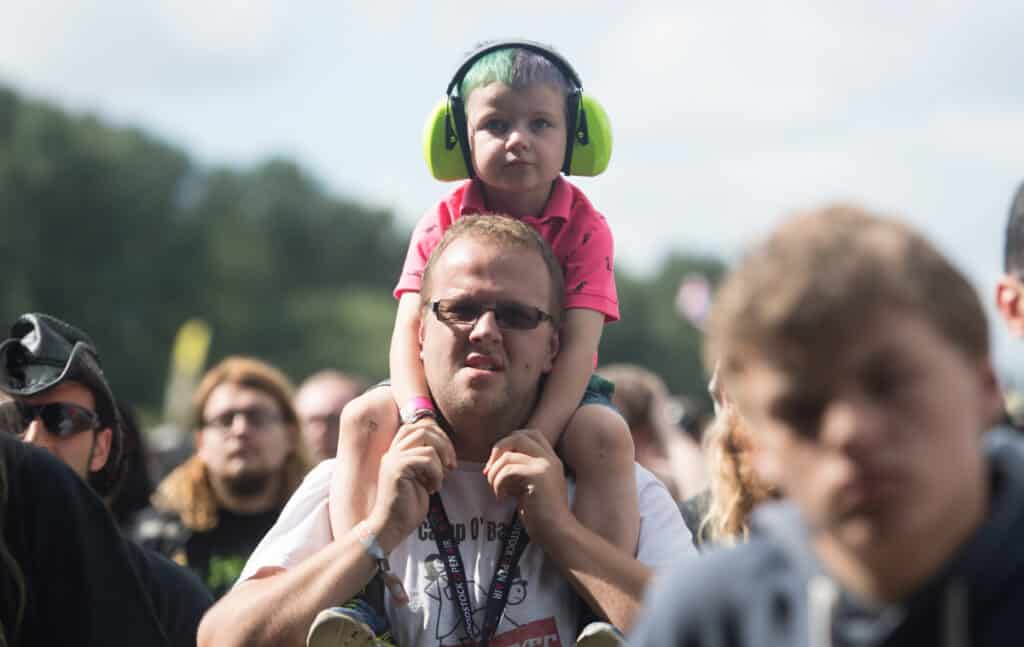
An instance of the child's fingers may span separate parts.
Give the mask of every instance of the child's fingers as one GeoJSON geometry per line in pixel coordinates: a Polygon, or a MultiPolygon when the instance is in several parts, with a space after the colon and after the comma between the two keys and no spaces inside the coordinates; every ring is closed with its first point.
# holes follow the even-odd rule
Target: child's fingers
{"type": "Polygon", "coordinates": [[[434,420],[426,418],[411,424],[400,427],[393,446],[400,448],[405,448],[418,445],[429,445],[437,451],[443,465],[448,469],[454,469],[457,465],[457,459],[453,444],[447,435],[434,420]]]}

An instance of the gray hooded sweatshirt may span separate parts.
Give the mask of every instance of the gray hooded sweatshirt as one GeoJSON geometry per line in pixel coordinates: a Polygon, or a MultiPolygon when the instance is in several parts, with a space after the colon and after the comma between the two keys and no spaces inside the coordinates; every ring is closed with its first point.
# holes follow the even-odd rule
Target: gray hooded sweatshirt
{"type": "Polygon", "coordinates": [[[1020,435],[993,430],[985,442],[992,482],[989,517],[935,575],[899,604],[879,609],[864,605],[824,574],[812,551],[806,527],[792,503],[770,504],[759,510],[754,520],[754,540],[737,547],[712,550],[700,557],[680,561],[649,591],[644,609],[630,637],[631,647],[877,647],[881,646],[964,647],[1013,647],[1024,645],[1024,440],[1020,435]]]}

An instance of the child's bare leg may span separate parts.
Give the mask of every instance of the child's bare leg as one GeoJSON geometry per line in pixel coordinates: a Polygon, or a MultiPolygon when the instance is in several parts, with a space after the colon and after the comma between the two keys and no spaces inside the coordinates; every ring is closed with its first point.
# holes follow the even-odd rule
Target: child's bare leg
{"type": "Polygon", "coordinates": [[[383,455],[388,449],[399,425],[399,414],[390,388],[381,386],[370,390],[349,402],[341,413],[337,458],[330,484],[329,509],[332,532],[335,537],[341,536],[367,517],[374,503],[380,462],[383,455]]]}
{"type": "Polygon", "coordinates": [[[635,450],[628,426],[623,418],[607,406],[592,404],[582,406],[574,413],[559,442],[558,449],[562,458],[574,471],[576,483],[574,512],[581,523],[631,555],[635,554],[640,526],[638,495],[634,468],[635,450]]]}

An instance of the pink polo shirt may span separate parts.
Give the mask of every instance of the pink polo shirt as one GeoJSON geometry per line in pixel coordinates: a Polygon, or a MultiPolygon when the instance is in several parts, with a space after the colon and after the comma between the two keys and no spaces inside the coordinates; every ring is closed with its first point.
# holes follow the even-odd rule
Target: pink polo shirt
{"type": "MultiPolygon", "coordinates": [[[[554,182],[553,188],[543,212],[539,217],[523,217],[523,222],[535,228],[550,245],[564,272],[566,289],[566,308],[586,308],[603,313],[606,323],[619,320],[619,313],[613,266],[613,238],[605,218],[596,211],[580,189],[559,176],[554,182]]],[[[419,292],[424,267],[432,251],[440,241],[448,227],[458,218],[471,214],[488,213],[478,178],[463,183],[422,217],[413,232],[401,276],[394,292],[396,299],[406,292],[419,292]]]]}

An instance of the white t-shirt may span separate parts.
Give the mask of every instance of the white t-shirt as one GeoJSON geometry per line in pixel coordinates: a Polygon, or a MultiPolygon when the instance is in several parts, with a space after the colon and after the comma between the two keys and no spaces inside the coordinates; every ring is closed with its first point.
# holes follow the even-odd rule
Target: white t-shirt
{"type": "MultiPolygon", "coordinates": [[[[390,568],[400,577],[411,600],[407,606],[395,607],[387,595],[387,611],[393,636],[402,647],[431,647],[461,644],[468,641],[461,612],[446,581],[446,574],[426,521],[389,555],[390,568]]],[[[578,625],[576,596],[553,560],[548,559],[540,545],[529,543],[512,575],[504,614],[492,643],[493,647],[573,645],[578,625]]],[[[488,590],[502,544],[501,529],[511,522],[515,506],[514,499],[495,499],[481,471],[482,464],[463,463],[446,477],[441,492],[447,515],[455,531],[467,578],[476,627],[482,626],[488,590]]],[[[264,567],[290,568],[329,544],[332,539],[327,500],[334,459],[329,459],[311,471],[284,508],[278,520],[251,555],[238,581],[244,581],[264,567]]],[[[686,553],[695,553],[689,533],[675,504],[664,485],[645,469],[636,466],[641,520],[637,559],[656,571],[686,553]]],[[[570,499],[574,487],[569,483],[570,499]]]]}

